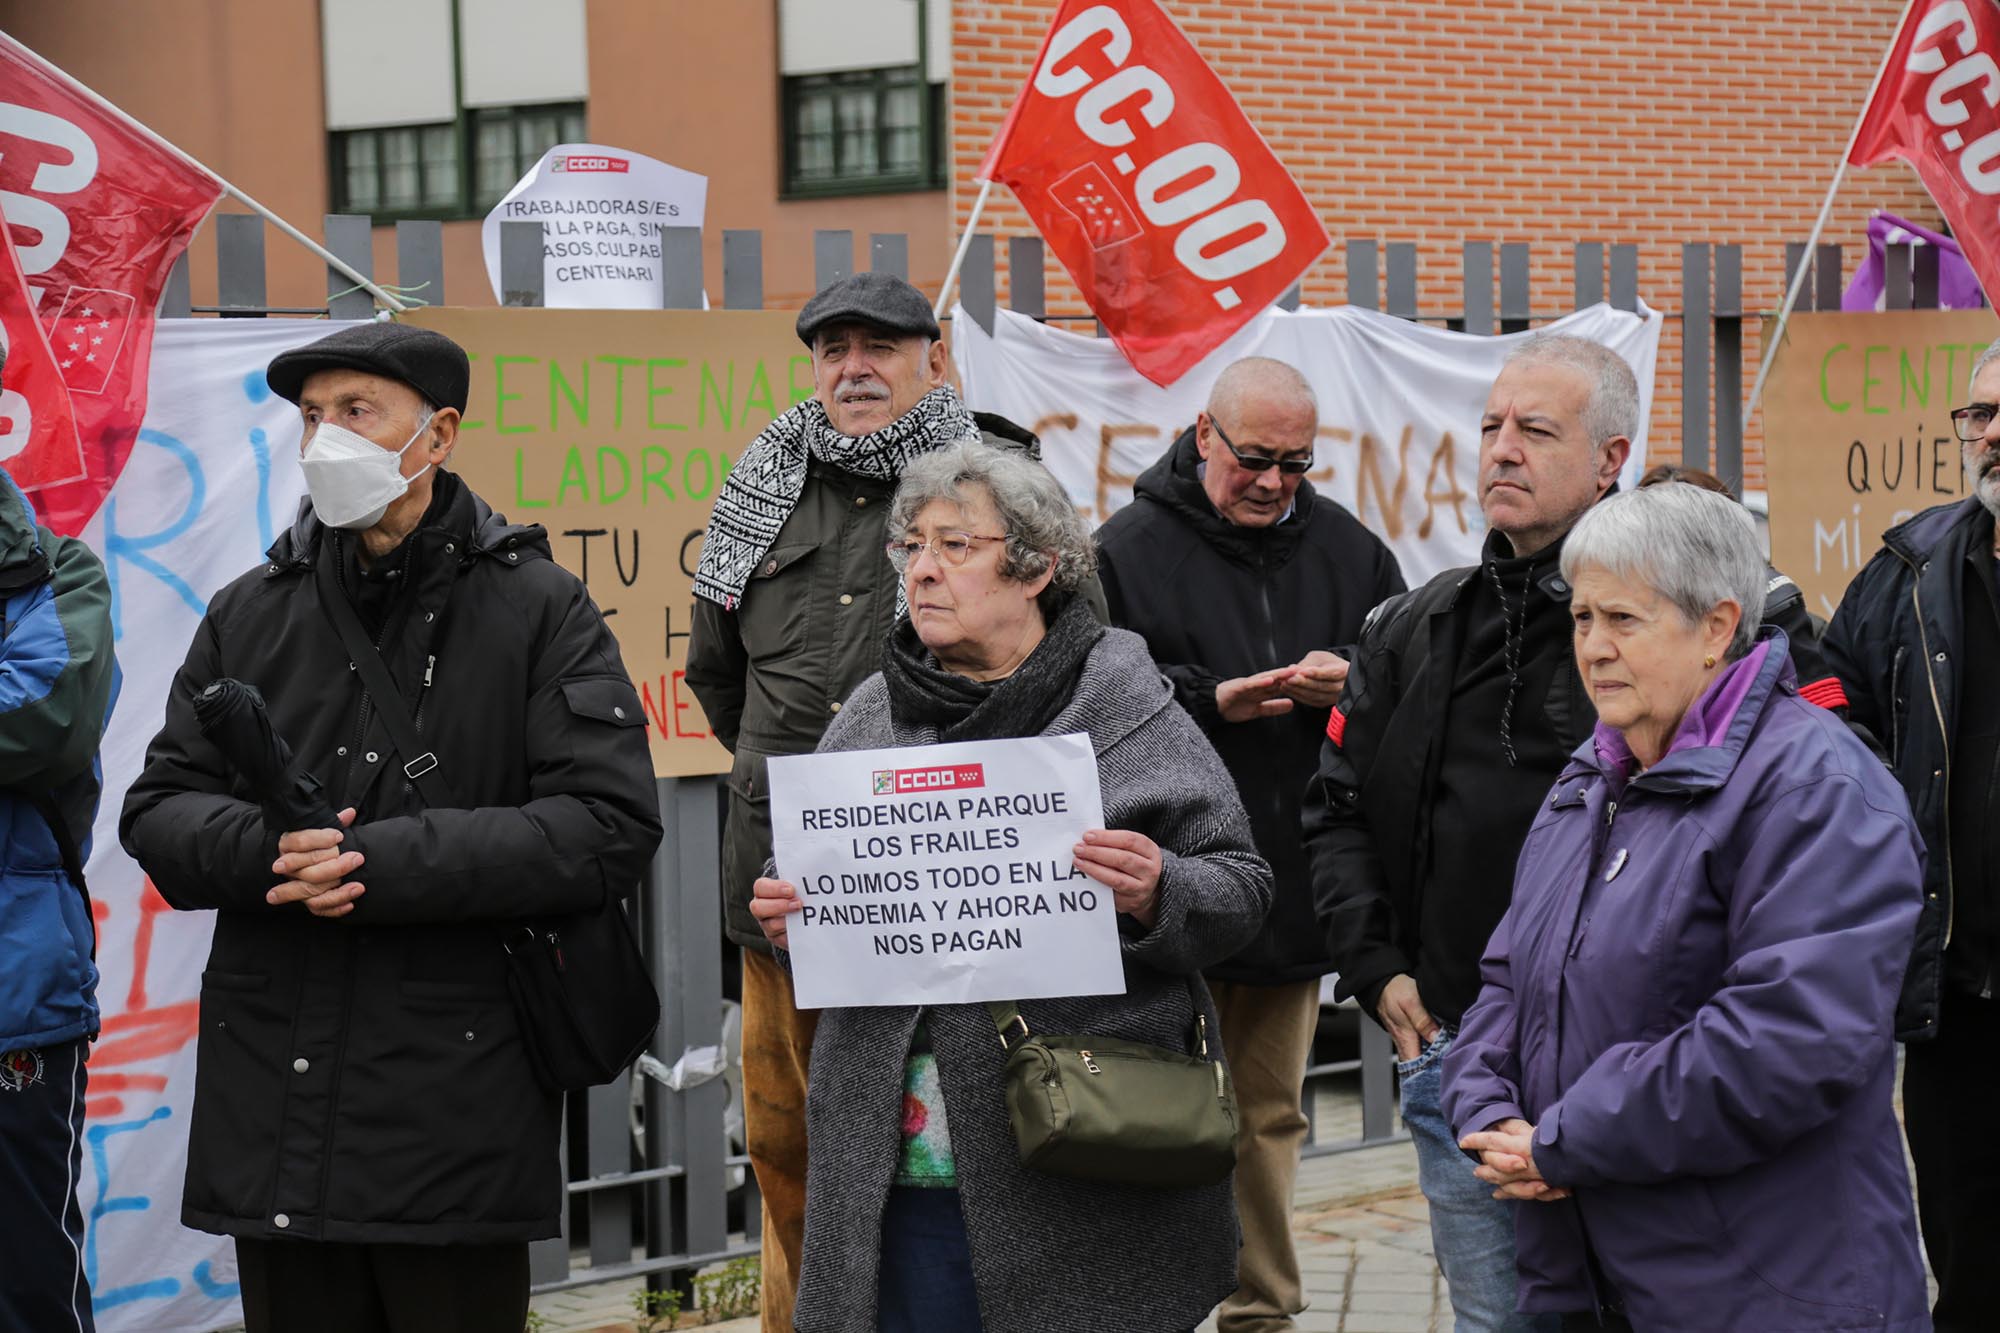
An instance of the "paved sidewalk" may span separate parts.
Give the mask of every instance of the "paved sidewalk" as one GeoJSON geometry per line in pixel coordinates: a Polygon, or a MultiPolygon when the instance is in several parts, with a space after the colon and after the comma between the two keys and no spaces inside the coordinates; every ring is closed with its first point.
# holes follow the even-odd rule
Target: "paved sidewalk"
{"type": "MultiPolygon", "coordinates": [[[[1414,1148],[1406,1141],[1361,1151],[1306,1161],[1299,1174],[1294,1229],[1311,1306],[1297,1321],[1300,1333],[1446,1333],[1452,1325],[1446,1288],[1433,1263],[1426,1206],[1417,1190],[1414,1148]]],[[[634,1284],[613,1284],[538,1297],[533,1308],[547,1320],[543,1333],[622,1333],[631,1325],[634,1284]]],[[[754,1333],[758,1321],[749,1319],[705,1326],[726,1333],[754,1333]]],[[[1213,1321],[1202,1325],[1203,1333],[1213,1333],[1213,1321]]]]}

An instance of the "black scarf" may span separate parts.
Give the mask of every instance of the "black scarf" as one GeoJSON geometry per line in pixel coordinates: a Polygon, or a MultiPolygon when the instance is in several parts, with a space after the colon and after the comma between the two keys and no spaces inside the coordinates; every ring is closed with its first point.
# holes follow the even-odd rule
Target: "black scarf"
{"type": "Polygon", "coordinates": [[[1048,628],[1046,635],[1010,677],[982,683],[943,669],[918,637],[911,621],[900,620],[887,638],[882,669],[896,722],[935,725],[942,741],[963,741],[1037,736],[1070,702],[1087,657],[1104,632],[1082,597],[1072,596],[1048,628]]]}

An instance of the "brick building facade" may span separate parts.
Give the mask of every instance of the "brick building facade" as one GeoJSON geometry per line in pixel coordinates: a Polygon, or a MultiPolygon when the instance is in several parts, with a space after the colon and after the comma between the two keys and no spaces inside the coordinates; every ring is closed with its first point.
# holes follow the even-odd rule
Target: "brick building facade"
{"type": "MultiPolygon", "coordinates": [[[[1223,79],[1313,201],[1335,244],[1304,279],[1305,302],[1330,305],[1346,300],[1345,240],[1415,241],[1419,248],[1419,302],[1427,316],[1458,313],[1464,241],[1529,242],[1534,312],[1563,313],[1571,306],[1573,241],[1637,242],[1642,298],[1668,314],[1650,440],[1654,459],[1680,456],[1680,246],[1685,241],[1741,242],[1745,309],[1774,312],[1783,297],[1783,243],[1805,239],[1904,4],[1896,0],[1648,0],[1620,6],[1589,0],[1163,0],[1166,8],[1223,79]]],[[[956,0],[952,88],[953,214],[961,228],[978,189],[972,178],[1008,107],[1023,86],[1054,9],[1048,0],[956,0]]],[[[1851,270],[1871,212],[1881,209],[1935,225],[1939,217],[1912,171],[1896,164],[1848,173],[1823,240],[1845,244],[1851,270]]],[[[1004,188],[995,191],[979,228],[1005,235],[1030,231],[1026,216],[1004,188]]],[[[1083,314],[1075,289],[1051,258],[1046,274],[1050,314],[1083,314]]],[[[1762,352],[1758,320],[1746,321],[1743,383],[1746,397],[1762,352]]],[[[1762,455],[1754,420],[1746,446],[1746,484],[1763,487],[1762,455]]],[[[1003,243],[999,292],[1008,296],[1003,243]]]]}

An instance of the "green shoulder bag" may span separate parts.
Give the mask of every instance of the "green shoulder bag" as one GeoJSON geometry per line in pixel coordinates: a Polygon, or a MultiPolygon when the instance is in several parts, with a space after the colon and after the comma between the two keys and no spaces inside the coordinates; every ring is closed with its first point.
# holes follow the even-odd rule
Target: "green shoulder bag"
{"type": "Polygon", "coordinates": [[[1055,1175],[1137,1186],[1180,1188],[1212,1184],[1227,1179],[1234,1166],[1237,1114],[1232,1085],[1223,1061],[1209,1052],[1205,1015],[1197,1004],[1193,1055],[1120,1039],[1080,1035],[1049,1035],[1032,1033],[1013,1001],[988,1004],[1007,1057],[1005,1096],[1022,1166],[1055,1175]]]}

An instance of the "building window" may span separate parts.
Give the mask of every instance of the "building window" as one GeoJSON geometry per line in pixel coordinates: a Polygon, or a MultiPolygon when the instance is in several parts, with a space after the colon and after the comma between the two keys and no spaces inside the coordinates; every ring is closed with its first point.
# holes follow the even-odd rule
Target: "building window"
{"type": "Polygon", "coordinates": [[[848,194],[875,191],[940,189],[945,185],[944,155],[936,150],[944,115],[944,83],[922,85],[916,65],[902,67],[787,76],[784,81],[785,193],[796,196],[848,194]]]}
{"type": "Polygon", "coordinates": [[[431,125],[383,127],[337,131],[331,136],[335,212],[371,214],[378,218],[421,217],[456,219],[483,217],[548,149],[559,143],[585,141],[585,112],[582,104],[465,109],[457,121],[431,125]]]}

